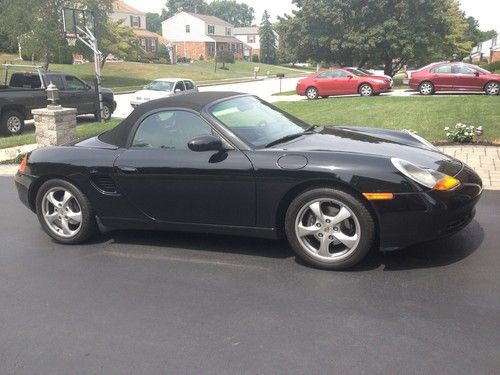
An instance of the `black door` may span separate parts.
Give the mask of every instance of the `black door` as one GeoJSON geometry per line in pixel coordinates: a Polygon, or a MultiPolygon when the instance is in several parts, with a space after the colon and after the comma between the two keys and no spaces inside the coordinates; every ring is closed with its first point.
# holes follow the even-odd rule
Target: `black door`
{"type": "Polygon", "coordinates": [[[171,110],[158,112],[149,116],[139,125],[130,148],[121,154],[115,162],[115,177],[120,190],[126,194],[132,203],[149,216],[160,221],[183,223],[200,223],[220,225],[255,226],[255,188],[252,165],[243,153],[233,149],[221,152],[195,152],[188,149],[187,144],[194,137],[213,133],[211,127],[201,118],[192,112],[171,110]]]}
{"type": "Polygon", "coordinates": [[[61,94],[61,104],[66,107],[77,108],[79,114],[95,113],[95,107],[96,98],[95,91],[89,86],[87,84],[76,77],[69,75],[64,76],[65,83],[65,87],[61,94]]]}

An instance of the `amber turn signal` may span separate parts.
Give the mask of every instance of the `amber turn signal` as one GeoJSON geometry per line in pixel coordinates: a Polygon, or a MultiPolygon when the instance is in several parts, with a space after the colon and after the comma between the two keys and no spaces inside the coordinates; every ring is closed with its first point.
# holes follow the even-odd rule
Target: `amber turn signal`
{"type": "Polygon", "coordinates": [[[460,181],[450,176],[446,176],[438,180],[434,187],[433,188],[434,190],[445,191],[450,190],[456,187],[460,184],[460,181]]]}
{"type": "Polygon", "coordinates": [[[26,168],[27,162],[27,155],[25,155],[21,162],[20,166],[19,167],[19,171],[20,173],[24,173],[26,168]]]}
{"type": "Polygon", "coordinates": [[[364,197],[368,199],[369,200],[392,200],[394,197],[393,193],[363,193],[364,197]]]}

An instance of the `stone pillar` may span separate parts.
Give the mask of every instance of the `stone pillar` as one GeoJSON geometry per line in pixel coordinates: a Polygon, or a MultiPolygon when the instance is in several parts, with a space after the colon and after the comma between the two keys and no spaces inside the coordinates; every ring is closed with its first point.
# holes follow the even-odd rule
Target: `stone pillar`
{"type": "Polygon", "coordinates": [[[32,113],[34,117],[36,132],[36,138],[39,146],[51,146],[64,144],[72,141],[76,139],[76,120],[77,110],[72,108],[44,108],[32,110],[32,113]]]}

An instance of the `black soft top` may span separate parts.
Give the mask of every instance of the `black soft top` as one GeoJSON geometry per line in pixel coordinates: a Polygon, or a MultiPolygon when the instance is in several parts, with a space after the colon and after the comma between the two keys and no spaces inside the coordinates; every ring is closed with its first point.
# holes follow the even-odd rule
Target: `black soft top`
{"type": "Polygon", "coordinates": [[[235,92],[203,92],[201,93],[194,93],[153,100],[145,103],[137,107],[130,115],[114,128],[98,136],[100,141],[120,147],[126,147],[129,135],[137,121],[144,115],[154,110],[172,108],[179,109],[185,109],[200,112],[208,105],[219,100],[243,94],[235,92]]]}

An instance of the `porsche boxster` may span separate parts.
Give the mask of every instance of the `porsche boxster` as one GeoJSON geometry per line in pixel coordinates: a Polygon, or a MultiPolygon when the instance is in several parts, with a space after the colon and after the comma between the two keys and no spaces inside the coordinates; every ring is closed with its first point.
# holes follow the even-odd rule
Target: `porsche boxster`
{"type": "Polygon", "coordinates": [[[81,243],[102,230],[135,229],[217,233],[277,239],[284,236],[298,256],[311,265],[326,269],[345,269],[361,261],[372,248],[387,251],[448,235],[461,229],[473,219],[476,205],[482,193],[482,181],[474,171],[462,162],[440,152],[424,139],[409,132],[359,127],[327,127],[306,123],[251,95],[227,92],[205,92],[154,100],[139,106],[116,127],[97,136],[62,146],[37,149],[24,158],[15,177],[20,200],[37,215],[42,228],[56,241],[66,244],[81,243]]]}

